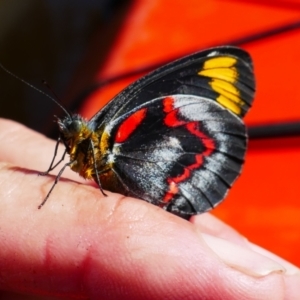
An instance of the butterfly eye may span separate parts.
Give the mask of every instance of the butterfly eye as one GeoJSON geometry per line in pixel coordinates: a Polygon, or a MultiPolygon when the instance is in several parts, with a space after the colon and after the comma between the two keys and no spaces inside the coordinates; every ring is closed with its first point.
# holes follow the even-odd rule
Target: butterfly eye
{"type": "Polygon", "coordinates": [[[81,132],[82,128],[82,122],[79,120],[74,120],[69,124],[68,131],[69,129],[70,133],[75,134],[79,134],[81,132]]]}

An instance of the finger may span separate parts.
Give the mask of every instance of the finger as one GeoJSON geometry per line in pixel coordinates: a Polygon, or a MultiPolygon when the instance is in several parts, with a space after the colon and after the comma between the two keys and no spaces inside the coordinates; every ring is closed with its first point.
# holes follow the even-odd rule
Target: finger
{"type": "Polygon", "coordinates": [[[65,180],[59,183],[47,203],[41,210],[36,209],[40,200],[44,197],[52,183],[50,176],[37,179],[35,173],[3,164],[0,167],[0,212],[0,263],[1,267],[0,280],[0,289],[30,293],[84,297],[94,299],[182,299],[186,298],[197,299],[209,296],[212,299],[276,299],[284,299],[286,286],[284,268],[265,257],[232,244],[222,244],[223,249],[229,249],[233,259],[229,264],[218,254],[211,238],[203,237],[196,226],[145,202],[108,192],[108,197],[103,197],[96,188],[65,180]],[[239,265],[241,261],[235,262],[236,250],[248,258],[247,265],[239,265]]]}
{"type": "MultiPolygon", "coordinates": [[[[33,170],[37,170],[39,172],[43,172],[47,170],[53,157],[56,142],[20,124],[10,120],[0,118],[0,139],[2,142],[2,147],[0,147],[0,161],[8,162],[18,166],[33,170]]],[[[63,174],[63,177],[81,182],[85,182],[79,175],[67,168],[63,174]]],[[[64,150],[64,146],[60,145],[57,156],[57,161],[62,157],[64,150]]],[[[60,169],[68,160],[67,160],[59,166],[51,174],[57,174],[60,169]]]]}
{"type": "Polygon", "coordinates": [[[237,231],[212,215],[208,213],[203,214],[194,216],[190,219],[190,222],[197,226],[201,232],[209,234],[218,237],[222,238],[240,245],[244,247],[249,247],[246,238],[243,236],[237,231]]]}
{"type": "MultiPolygon", "coordinates": [[[[251,256],[242,251],[231,251],[230,248],[232,245],[227,247],[223,244],[229,241],[244,248],[262,255],[270,259],[284,267],[286,276],[284,277],[286,290],[290,296],[284,299],[297,299],[300,295],[300,290],[295,281],[299,282],[300,278],[300,269],[291,264],[287,261],[268,251],[250,242],[242,235],[231,227],[210,214],[206,213],[201,215],[193,216],[190,221],[201,230],[206,241],[219,257],[229,265],[231,264],[231,260],[235,255],[233,264],[238,264],[239,268],[243,268],[243,264],[251,256]],[[213,238],[218,237],[223,240],[213,238]]],[[[255,264],[259,264],[258,259],[255,264]]],[[[247,269],[250,271],[251,267],[247,269]]]]}

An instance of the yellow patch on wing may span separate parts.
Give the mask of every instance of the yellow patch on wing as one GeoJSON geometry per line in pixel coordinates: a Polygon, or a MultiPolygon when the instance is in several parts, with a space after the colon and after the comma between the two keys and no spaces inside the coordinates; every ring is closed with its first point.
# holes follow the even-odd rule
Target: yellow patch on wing
{"type": "MultiPolygon", "coordinates": [[[[100,152],[96,153],[96,157],[100,160],[102,156],[103,156],[110,150],[108,150],[110,147],[110,143],[109,138],[110,140],[110,134],[106,131],[104,130],[101,136],[101,139],[99,145],[99,151],[100,152]]],[[[113,162],[112,162],[108,160],[105,165],[105,169],[109,170],[113,168],[113,162]]],[[[101,171],[103,171],[102,169],[101,171]]]]}
{"type": "Polygon", "coordinates": [[[238,82],[239,73],[237,67],[236,68],[237,59],[233,57],[212,57],[207,60],[204,64],[202,70],[198,72],[198,76],[199,75],[210,78],[212,79],[209,83],[212,89],[220,95],[216,99],[216,101],[226,108],[232,112],[237,115],[241,115],[242,111],[242,106],[246,103],[241,99],[240,90],[234,85],[238,82]]]}
{"type": "Polygon", "coordinates": [[[204,64],[204,68],[202,69],[206,69],[223,68],[227,68],[231,67],[235,65],[237,61],[236,58],[232,57],[211,57],[213,58],[208,58],[208,59],[204,64]]]}
{"type": "Polygon", "coordinates": [[[241,107],[236,104],[228,100],[229,99],[222,95],[221,95],[216,99],[218,103],[225,107],[229,110],[238,115],[241,115],[241,107]]]}
{"type": "Polygon", "coordinates": [[[239,115],[241,114],[241,108],[245,103],[241,100],[239,91],[234,85],[229,82],[213,78],[210,83],[212,89],[220,94],[220,96],[216,99],[219,103],[227,108],[236,114],[239,115]]]}
{"type": "Polygon", "coordinates": [[[238,75],[236,68],[232,67],[233,68],[219,68],[204,70],[200,71],[198,74],[206,77],[215,78],[223,80],[225,80],[232,83],[236,82],[238,75]]]}
{"type": "Polygon", "coordinates": [[[100,153],[102,154],[106,153],[109,146],[109,140],[110,136],[107,131],[103,130],[105,131],[102,133],[99,147],[100,149],[100,153]]]}

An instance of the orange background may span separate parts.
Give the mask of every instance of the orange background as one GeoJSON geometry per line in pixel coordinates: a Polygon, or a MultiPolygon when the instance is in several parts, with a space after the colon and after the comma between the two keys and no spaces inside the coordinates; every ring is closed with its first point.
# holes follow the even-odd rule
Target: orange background
{"type": "MultiPolygon", "coordinates": [[[[145,66],[174,58],[211,46],[225,44],[233,40],[300,20],[300,1],[258,1],[192,0],[188,1],[176,0],[135,0],[105,65],[99,71],[96,79],[100,80],[145,66]]],[[[215,215],[238,230],[251,241],[262,246],[300,266],[300,258],[298,254],[300,247],[300,185],[299,181],[300,161],[300,137],[260,140],[250,141],[244,171],[225,201],[213,211],[215,215]]],[[[253,57],[257,83],[257,93],[253,107],[245,120],[247,125],[251,125],[300,119],[300,86],[298,82],[300,77],[300,29],[297,29],[242,45],[253,57]]],[[[93,93],[86,102],[82,112],[86,117],[90,117],[120,90],[136,78],[130,78],[112,84],[93,93]]]]}

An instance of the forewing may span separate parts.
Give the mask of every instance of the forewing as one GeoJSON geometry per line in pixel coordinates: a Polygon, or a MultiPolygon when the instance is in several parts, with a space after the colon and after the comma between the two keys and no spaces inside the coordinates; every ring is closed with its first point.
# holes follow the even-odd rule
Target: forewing
{"type": "Polygon", "coordinates": [[[218,103],[240,117],[243,117],[251,105],[253,100],[255,86],[253,72],[252,62],[250,57],[244,50],[237,48],[228,46],[226,47],[218,47],[199,52],[175,61],[158,69],[130,85],[113,99],[100,111],[90,120],[90,126],[95,130],[104,126],[115,119],[133,110],[144,103],[156,98],[169,95],[175,95],[179,94],[201,96],[218,103]]]}

